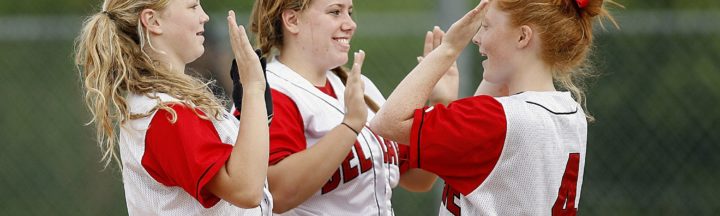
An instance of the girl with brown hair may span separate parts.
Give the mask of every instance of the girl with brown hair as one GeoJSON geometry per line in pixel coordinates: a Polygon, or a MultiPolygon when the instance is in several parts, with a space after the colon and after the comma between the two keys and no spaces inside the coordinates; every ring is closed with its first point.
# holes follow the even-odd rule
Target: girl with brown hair
{"type": "Polygon", "coordinates": [[[270,148],[268,180],[275,202],[275,212],[285,215],[393,215],[391,202],[392,190],[398,185],[414,191],[429,190],[436,178],[433,174],[417,169],[410,170],[402,169],[407,149],[379,136],[366,125],[384,102],[384,98],[372,81],[359,73],[366,54],[362,51],[355,53],[352,69],[349,73],[340,66],[347,64],[350,44],[357,27],[352,17],[353,9],[353,0],[257,0],[254,6],[251,18],[252,29],[259,47],[268,59],[267,74],[272,96],[274,115],[270,130],[270,148]]]}

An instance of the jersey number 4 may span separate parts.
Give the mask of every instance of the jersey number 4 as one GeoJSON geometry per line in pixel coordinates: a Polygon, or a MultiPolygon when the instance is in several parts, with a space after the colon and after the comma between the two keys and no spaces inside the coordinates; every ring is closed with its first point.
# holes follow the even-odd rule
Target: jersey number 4
{"type": "Polygon", "coordinates": [[[554,204],[552,210],[552,216],[573,216],[577,215],[576,200],[576,196],[578,177],[579,168],[580,160],[580,153],[571,153],[567,162],[566,168],[562,178],[562,182],[559,191],[557,199],[554,204]]]}

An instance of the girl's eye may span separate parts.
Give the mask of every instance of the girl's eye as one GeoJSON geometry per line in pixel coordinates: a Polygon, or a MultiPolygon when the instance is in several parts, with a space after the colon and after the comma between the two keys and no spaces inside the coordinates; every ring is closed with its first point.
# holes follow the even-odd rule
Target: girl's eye
{"type": "Polygon", "coordinates": [[[196,4],[191,7],[193,9],[197,9],[199,5],[200,4],[196,4]]]}
{"type": "Polygon", "coordinates": [[[340,15],[340,11],[338,10],[333,10],[335,11],[331,11],[330,14],[336,15],[340,15]]]}

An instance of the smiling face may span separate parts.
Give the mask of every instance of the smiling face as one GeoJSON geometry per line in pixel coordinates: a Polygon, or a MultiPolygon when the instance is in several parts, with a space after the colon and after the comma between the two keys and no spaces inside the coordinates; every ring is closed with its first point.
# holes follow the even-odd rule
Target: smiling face
{"type": "Polygon", "coordinates": [[[204,31],[204,24],[208,22],[209,18],[200,5],[200,0],[171,0],[168,6],[164,9],[160,11],[160,15],[158,19],[162,29],[162,33],[157,38],[162,41],[163,47],[158,47],[158,49],[165,52],[168,56],[186,64],[195,60],[201,56],[204,52],[204,48],[203,44],[205,39],[203,35],[204,31]]]}
{"type": "Polygon", "coordinates": [[[350,50],[350,42],[357,27],[351,15],[353,9],[352,0],[313,0],[310,4],[308,8],[301,12],[298,24],[298,43],[302,44],[307,53],[309,60],[322,68],[331,69],[345,64],[348,60],[348,53],[350,50]]]}
{"type": "Polygon", "coordinates": [[[480,29],[473,39],[473,42],[479,46],[479,53],[483,56],[488,58],[481,63],[484,69],[484,79],[497,84],[507,83],[509,78],[514,75],[516,70],[513,66],[517,60],[519,50],[518,46],[518,42],[521,36],[519,28],[511,25],[509,14],[502,11],[497,8],[497,1],[491,1],[484,18],[483,23],[480,29]]]}

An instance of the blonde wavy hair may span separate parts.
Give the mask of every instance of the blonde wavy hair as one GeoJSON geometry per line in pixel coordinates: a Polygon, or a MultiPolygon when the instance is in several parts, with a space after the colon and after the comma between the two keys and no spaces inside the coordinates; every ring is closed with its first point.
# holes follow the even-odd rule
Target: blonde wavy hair
{"type": "Polygon", "coordinates": [[[185,106],[197,108],[208,116],[195,112],[199,117],[209,120],[210,116],[218,120],[224,106],[211,92],[207,83],[189,75],[172,71],[163,63],[151,58],[144,50],[148,48],[155,50],[150,42],[147,30],[143,27],[139,15],[143,9],[163,10],[172,0],[104,0],[102,11],[90,16],[85,20],[81,31],[75,42],[75,61],[83,84],[85,102],[93,117],[88,124],[95,124],[97,140],[102,152],[101,160],[106,168],[114,160],[122,170],[122,166],[117,153],[117,127],[129,120],[146,117],[160,109],[165,110],[172,114],[170,120],[174,123],[177,119],[177,114],[169,105],[161,102],[153,93],[165,93],[180,100],[185,106]],[[158,101],[158,106],[149,113],[129,113],[126,97],[130,93],[148,96],[158,101]]]}

